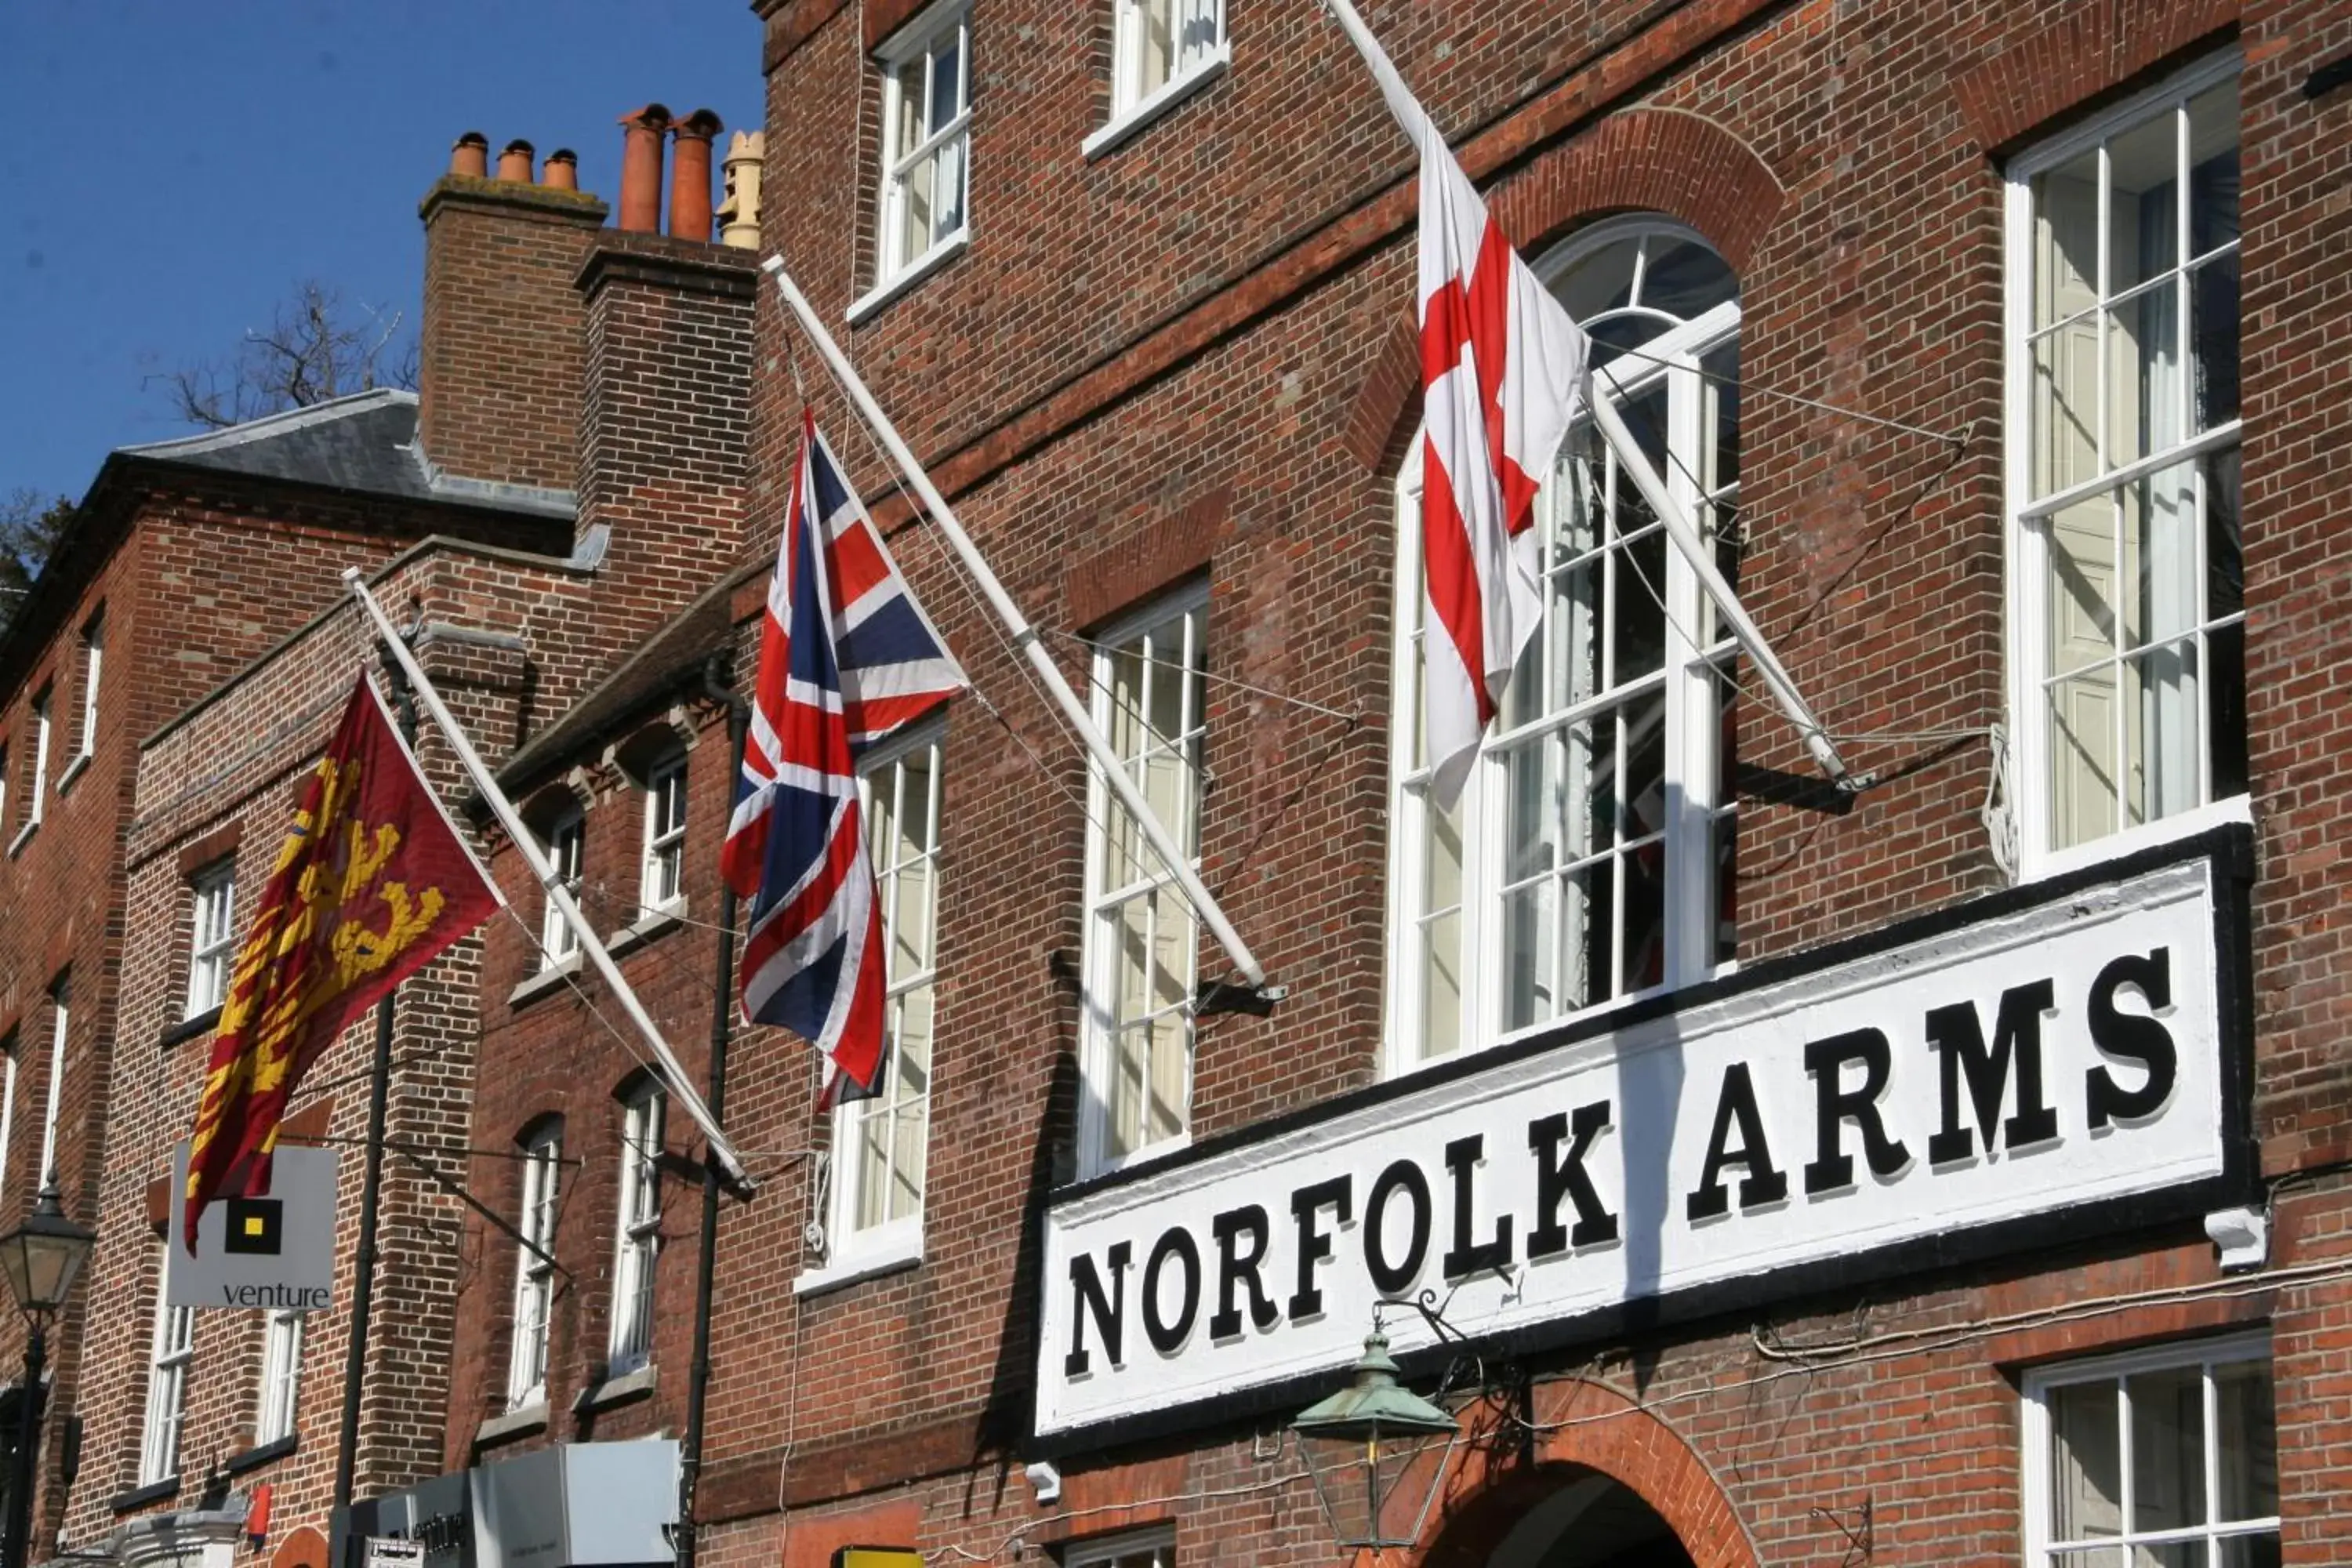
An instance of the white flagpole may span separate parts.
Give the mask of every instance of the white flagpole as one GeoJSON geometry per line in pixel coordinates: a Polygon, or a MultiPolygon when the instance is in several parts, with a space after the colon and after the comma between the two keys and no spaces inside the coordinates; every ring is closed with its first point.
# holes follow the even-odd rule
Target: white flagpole
{"type": "Polygon", "coordinates": [[[667,1089],[704,1133],[710,1150],[733,1182],[748,1192],[755,1184],[680,1063],[514,807],[365,584],[359,567],[346,568],[342,579],[374,624],[418,699],[447,740],[504,830],[515,843],[548,898],[575,934],[583,952],[656,1057],[667,1089]]]}
{"type": "Polygon", "coordinates": [[[905,444],[777,257],[762,264],[775,279],[781,296],[815,343],[836,379],[926,507],[943,535],[977,580],[985,597],[1032,664],[1123,808],[1128,811],[1179,888],[1254,989],[1265,993],[1265,973],[1181,851],[1158,819],[1032,627],[961,525],[953,510],[905,444]]]}
{"type": "MultiPolygon", "coordinates": [[[[1827,731],[1719,571],[1701,533],[1681,504],[1671,494],[1614,407],[1605,396],[1589,398],[1595,426],[1674,542],[1780,706],[1799,731],[1810,753],[1833,782],[1849,790],[1858,787],[1827,731]]],[[[1321,0],[1375,77],[1388,109],[1418,152],[1430,120],[1349,0],[1321,0]]]]}

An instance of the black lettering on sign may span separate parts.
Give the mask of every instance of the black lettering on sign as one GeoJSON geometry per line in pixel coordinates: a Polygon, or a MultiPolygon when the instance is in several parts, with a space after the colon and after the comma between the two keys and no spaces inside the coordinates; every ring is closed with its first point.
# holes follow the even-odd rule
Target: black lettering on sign
{"type": "Polygon", "coordinates": [[[2003,1140],[2011,1152],[2057,1137],[2057,1116],[2043,1098],[2041,1018],[2054,1008],[2054,984],[2046,978],[2005,990],[2000,999],[1992,1044],[1988,1048],[1975,1004],[1962,1003],[1929,1010],[1925,1020],[1927,1041],[1940,1055],[1941,1126],[1928,1142],[1928,1159],[1937,1165],[1969,1158],[1975,1152],[1975,1134],[1961,1121],[1960,1086],[1963,1074],[1986,1153],[2003,1140]],[[2017,1111],[2003,1124],[1999,1119],[2014,1068],[2017,1111]]]}
{"type": "Polygon", "coordinates": [[[1123,1365],[1124,1271],[1131,1260],[1131,1245],[1123,1239],[1107,1249],[1105,1257],[1113,1282],[1107,1291],[1091,1254],[1081,1254],[1072,1259],[1069,1271],[1072,1288],[1072,1346],[1063,1363],[1066,1377],[1086,1375],[1092,1363],[1086,1343],[1086,1323],[1090,1313],[1105,1352],[1113,1366],[1123,1365]]]}
{"type": "Polygon", "coordinates": [[[1297,1289],[1287,1303],[1287,1314],[1294,1322],[1319,1315],[1323,1310],[1323,1297],[1316,1283],[1316,1264],[1333,1257],[1333,1235],[1318,1227],[1316,1217],[1326,1207],[1334,1211],[1336,1225],[1346,1226],[1352,1221],[1352,1179],[1345,1174],[1294,1191],[1290,1202],[1297,1226],[1297,1289]]]}
{"type": "Polygon", "coordinates": [[[1382,1295],[1393,1296],[1405,1290],[1420,1274],[1429,1243],[1431,1221],[1431,1195],[1425,1177],[1412,1159],[1401,1159],[1389,1165],[1376,1179],[1369,1194],[1364,1225],[1364,1242],[1367,1268],[1374,1285],[1382,1295]],[[1409,1240],[1403,1258],[1391,1261],[1385,1253],[1385,1216],[1390,1199],[1402,1192],[1412,1205],[1412,1222],[1409,1240]]]}
{"type": "Polygon", "coordinates": [[[1144,1328],[1152,1348],[1163,1355],[1176,1352],[1189,1337],[1197,1314],[1201,1292],[1201,1263],[1197,1247],[1186,1227],[1176,1226],[1164,1232],[1155,1245],[1146,1265],[1141,1291],[1144,1328]],[[1181,1267],[1181,1308],[1171,1321],[1161,1321],[1161,1270],[1171,1258],[1181,1267]]]}
{"type": "Polygon", "coordinates": [[[1744,1209],[1780,1201],[1787,1196],[1787,1179],[1771,1162],[1748,1064],[1739,1061],[1726,1068],[1699,1185],[1686,1199],[1686,1215],[1692,1222],[1719,1216],[1728,1212],[1729,1198],[1721,1176],[1725,1166],[1737,1164],[1745,1171],[1739,1188],[1739,1205],[1744,1209]],[[1729,1148],[1727,1141],[1736,1125],[1739,1137],[1738,1148],[1729,1148]]]}
{"type": "Polygon", "coordinates": [[[2105,964],[2094,983],[2088,1003],[2088,1027],[2094,1045],[2105,1055],[2139,1063],[2146,1074],[2137,1089],[2119,1087],[2106,1066],[2095,1067],[2086,1074],[2087,1124],[2094,1129],[2106,1127],[2113,1120],[2147,1117],[2161,1110],[2170,1097],[2178,1079],[2178,1051],[2163,1022],[2145,1014],[2124,1014],[2116,1006],[2116,994],[2126,985],[2137,989],[2152,1012],[2171,1006],[2168,948],[2158,947],[2146,955],[2123,955],[2105,964]]]}
{"type": "Polygon", "coordinates": [[[1450,1279],[1507,1267],[1511,1260],[1513,1221],[1508,1215],[1497,1216],[1490,1239],[1474,1244],[1470,1234],[1475,1222],[1475,1173],[1482,1161],[1483,1135],[1474,1134],[1448,1142],[1444,1158],[1451,1180],[1454,1203],[1452,1243],[1443,1260],[1444,1274],[1450,1279]]]}
{"type": "Polygon", "coordinates": [[[1865,1028],[1807,1043],[1804,1068],[1815,1079],[1817,1097],[1817,1158],[1805,1166],[1805,1190],[1810,1194],[1845,1188],[1854,1184],[1853,1161],[1843,1149],[1844,1122],[1853,1121],[1863,1139],[1864,1156],[1874,1176],[1893,1177],[1911,1163],[1907,1148],[1886,1133],[1879,1107],[1891,1074],[1891,1050],[1885,1034],[1875,1028],[1865,1028]],[[1843,1068],[1850,1063],[1860,1063],[1864,1070],[1862,1083],[1851,1090],[1843,1088],[1843,1068]]]}
{"type": "Polygon", "coordinates": [[[1595,1246],[1617,1239],[1619,1218],[1605,1208],[1584,1164],[1597,1136],[1611,1126],[1611,1102],[1605,1100],[1579,1107],[1572,1115],[1559,1112],[1529,1122],[1528,1142],[1537,1159],[1536,1222],[1528,1232],[1527,1247],[1529,1259],[1551,1256],[1575,1247],[1595,1246]],[[1573,1205],[1577,1217],[1572,1228],[1561,1225],[1559,1212],[1563,1198],[1573,1205]],[[1573,1131],[1573,1139],[1563,1155],[1559,1147],[1573,1131]]]}
{"type": "Polygon", "coordinates": [[[1235,1301],[1236,1285],[1245,1285],[1250,1303],[1251,1322],[1262,1331],[1279,1321],[1279,1313],[1265,1289],[1260,1273],[1269,1237],[1269,1219],[1263,1205],[1251,1205],[1218,1215],[1212,1223],[1220,1253],[1219,1310],[1209,1322],[1212,1340],[1228,1339],[1242,1332],[1241,1316],[1235,1301]],[[1245,1235],[1250,1241],[1245,1254],[1238,1245],[1245,1235]]]}

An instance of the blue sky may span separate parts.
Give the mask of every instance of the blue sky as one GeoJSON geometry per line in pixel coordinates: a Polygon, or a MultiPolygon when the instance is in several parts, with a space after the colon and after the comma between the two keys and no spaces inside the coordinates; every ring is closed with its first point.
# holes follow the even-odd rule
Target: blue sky
{"type": "Polygon", "coordinates": [[[757,128],[761,116],[760,26],[744,0],[537,0],[537,4],[143,0],[0,0],[0,91],[12,128],[0,142],[0,498],[21,486],[79,496],[112,447],[187,433],[142,375],[199,360],[222,360],[307,278],[416,322],[423,242],[415,208],[461,131],[482,130],[495,150],[514,137],[579,153],[581,186],[615,201],[622,113],[654,100],[679,113],[707,105],[733,130],[757,128]]]}

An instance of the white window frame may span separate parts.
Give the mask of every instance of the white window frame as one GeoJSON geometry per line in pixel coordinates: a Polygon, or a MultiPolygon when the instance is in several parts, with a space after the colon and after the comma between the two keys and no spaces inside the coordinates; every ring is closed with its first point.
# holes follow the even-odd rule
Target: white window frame
{"type": "Polygon", "coordinates": [[[623,1100],[615,1241],[606,1365],[608,1378],[637,1370],[648,1364],[654,1345],[656,1268],[661,1242],[660,1155],[663,1150],[667,1095],[649,1079],[634,1088],[623,1100]]]}
{"type": "MultiPolygon", "coordinates": [[[[552,868],[577,907],[583,882],[584,846],[584,812],[575,805],[556,816],[545,837],[545,853],[552,868]]],[[[576,930],[563,916],[552,897],[542,891],[542,919],[540,938],[540,970],[543,972],[554,969],[581,952],[576,930]]],[[[649,799],[648,813],[654,808],[649,799]]]]}
{"type": "Polygon", "coordinates": [[[945,0],[905,26],[875,56],[883,79],[882,114],[876,203],[876,280],[873,289],[849,309],[848,319],[853,322],[933,269],[968,245],[971,230],[971,33],[969,0],[945,0]],[[943,232],[934,227],[928,245],[917,255],[901,254],[908,175],[938,152],[958,142],[962,144],[957,157],[961,190],[958,226],[943,232]],[[911,64],[922,69],[925,117],[929,109],[931,60],[939,42],[951,30],[957,34],[958,109],[945,124],[931,128],[912,149],[897,147],[904,88],[901,78],[911,64]]]}
{"type": "MultiPolygon", "coordinates": [[[[1713,823],[1735,803],[1718,798],[1720,719],[1710,666],[1728,666],[1739,650],[1727,626],[1719,624],[1688,560],[1668,542],[1664,551],[1665,656],[1661,668],[1506,732],[1501,716],[1489,729],[1461,798],[1460,1013],[1453,1051],[1423,1056],[1423,978],[1416,941],[1423,906],[1428,767],[1417,764],[1402,740],[1420,732],[1420,490],[1423,444],[1416,435],[1398,479],[1391,694],[1388,941],[1383,1056],[1385,1075],[1397,1077],[1732,972],[1737,963],[1719,961],[1713,823]],[[1521,736],[1573,726],[1583,712],[1619,710],[1654,687],[1670,695],[1664,742],[1666,779],[1680,784],[1683,809],[1666,821],[1663,980],[1512,1029],[1505,1026],[1501,889],[1506,880],[1502,815],[1505,805],[1505,750],[1521,736]],[[1712,622],[1713,638],[1701,647],[1691,634],[1712,622]]],[[[1666,387],[1669,448],[1696,456],[1701,451],[1705,357],[1739,342],[1741,307],[1735,298],[1666,331],[1605,366],[1628,402],[1666,387]]],[[[1600,224],[1544,260],[1543,275],[1555,278],[1584,257],[1636,234],[1706,244],[1694,230],[1653,215],[1600,224]]],[[[1669,463],[1661,478],[1694,520],[1709,510],[1685,464],[1669,463]]],[[[1557,478],[1538,497],[1539,509],[1557,505],[1557,478]]],[[[1737,482],[1718,494],[1737,497],[1737,482]]]]}
{"type": "Polygon", "coordinates": [[[1175,1568],[1175,1529],[1171,1523],[1070,1544],[1061,1553],[1061,1568],[1175,1568]]]}
{"type": "Polygon", "coordinates": [[[686,756],[681,752],[670,754],[647,771],[645,791],[644,828],[639,905],[641,918],[681,912],[686,907],[685,847],[688,805],[686,756]],[[675,803],[675,820],[667,820],[669,806],[675,803]],[[662,891],[666,881],[671,890],[662,891]]]}
{"type": "Polygon", "coordinates": [[[40,1164],[36,1176],[36,1191],[53,1173],[69,1026],[70,999],[70,977],[61,978],[48,992],[53,1022],[47,1079],[46,1087],[40,1164]]]}
{"type": "Polygon", "coordinates": [[[51,735],[54,687],[47,687],[34,699],[30,713],[33,729],[34,759],[25,820],[11,842],[9,851],[13,856],[28,841],[44,820],[47,782],[47,754],[51,735]]]}
{"type": "Polygon", "coordinates": [[[1105,123],[1085,140],[1081,153],[1089,159],[1108,152],[1223,73],[1231,64],[1231,49],[1226,14],[1228,0],[1160,0],[1170,7],[1171,18],[1181,12],[1192,12],[1191,22],[1207,18],[1213,28],[1213,42],[1188,56],[1181,41],[1173,46],[1176,57],[1164,81],[1147,89],[1141,80],[1144,31],[1148,9],[1154,0],[1110,0],[1114,9],[1110,110],[1105,123]]]}
{"type": "Polygon", "coordinates": [[[236,942],[234,861],[225,861],[198,872],[191,880],[190,954],[187,993],[183,1016],[189,1020],[224,1005],[234,967],[236,942]]]}
{"type": "MultiPolygon", "coordinates": [[[[1197,991],[1201,927],[1197,914],[1139,831],[1134,837],[1138,861],[1150,866],[1140,879],[1122,889],[1107,889],[1109,824],[1126,809],[1113,796],[1098,766],[1089,762],[1085,879],[1079,1166],[1085,1176],[1103,1173],[1181,1149],[1191,1142],[1194,995],[1197,991]],[[1110,1152],[1112,1034],[1099,999],[1113,993],[1118,949],[1105,929],[1123,906],[1157,893],[1166,915],[1189,926],[1192,973],[1184,977],[1185,999],[1181,1007],[1185,1062],[1184,1131],[1116,1155],[1110,1152]]],[[[1196,626],[1202,644],[1211,637],[1209,584],[1204,579],[1156,598],[1146,607],[1122,617],[1094,640],[1090,660],[1089,706],[1096,727],[1107,736],[1114,733],[1112,662],[1118,649],[1171,626],[1196,626]]],[[[1188,639],[1181,647],[1181,660],[1155,658],[1148,679],[1174,676],[1200,686],[1196,694],[1180,700],[1180,721],[1201,752],[1189,795],[1194,821],[1160,824],[1173,843],[1189,846],[1194,868],[1198,868],[1205,810],[1208,677],[1189,672],[1193,644],[1188,639]]]]}
{"type": "Polygon", "coordinates": [[[254,1435],[255,1447],[259,1447],[296,1436],[305,1313],[292,1310],[272,1310],[265,1313],[263,1355],[254,1435]]]}
{"type": "Polygon", "coordinates": [[[11,1150],[20,1051],[20,1037],[13,1031],[0,1045],[0,1058],[5,1058],[5,1067],[0,1067],[0,1197],[5,1195],[11,1150]]]}
{"type": "MultiPolygon", "coordinates": [[[[2233,47],[2216,54],[2017,156],[2005,170],[2005,450],[2010,741],[2013,754],[2009,818],[2015,835],[2019,878],[2031,881],[2197,834],[2221,823],[2252,821],[2248,794],[2212,799],[2210,776],[2213,750],[2204,711],[2199,721],[2200,804],[2062,849],[2052,847],[2052,766],[2046,684],[2050,677],[2047,535],[2034,523],[2070,506],[2242,443],[2242,419],[2233,419],[2038,500],[2032,495],[2034,433],[2031,351],[2034,313],[2034,179],[2120,132],[2242,74],[2242,54],[2233,47]]],[[[2242,626],[2242,609],[2235,617],[2197,621],[2197,639],[2234,619],[2242,626]]],[[[2166,278],[2182,273],[2204,258],[2177,257],[2166,278]]],[[[2189,198],[2188,182],[2180,179],[2178,198],[2184,216],[2189,198]]],[[[2099,247],[2103,269],[2108,247],[2104,221],[2099,247]]],[[[2185,308],[2177,325],[2185,338],[2191,326],[2185,308]]],[[[2195,528],[2201,576],[2204,530],[2195,528]]],[[[2198,692],[2201,704],[2210,670],[2201,669],[2198,692]]]]}
{"type": "Polygon", "coordinates": [[[180,1445],[185,1408],[185,1385],[192,1361],[195,1310],[168,1304],[169,1248],[159,1264],[138,1478],[141,1486],[160,1484],[180,1474],[180,1445]]]}
{"type": "Polygon", "coordinates": [[[2216,1524],[2211,1521],[2220,1496],[2214,1368],[2256,1361],[2270,1368],[2273,1352],[2268,1331],[2173,1344],[2038,1368],[2027,1373],[2021,1392],[2021,1496],[2024,1512],[2025,1562],[2032,1568],[2105,1568],[2109,1562],[2121,1563],[2129,1546],[2182,1542],[2201,1542],[2280,1532],[2280,1516],[2216,1524]],[[2128,1530],[2135,1503],[2128,1379],[2135,1375],[2190,1367],[2203,1368],[2203,1489],[2208,1519],[2205,1524],[2136,1534],[2128,1530]],[[2054,1553],[2050,1529],[2052,1505],[2050,1394],[2063,1386],[2117,1381],[2118,1463],[2123,1492],[2118,1503],[2126,1532],[2086,1539],[2104,1549],[2054,1553]]]}
{"type": "Polygon", "coordinates": [[[104,611],[102,607],[85,623],[81,635],[83,659],[83,700],[79,742],[73,766],[75,771],[95,752],[99,717],[99,707],[105,632],[104,611]]]}
{"type": "Polygon", "coordinates": [[[522,1143],[520,1197],[516,1228],[529,1245],[519,1245],[507,1383],[507,1409],[511,1412],[545,1405],[555,1272],[551,1260],[562,1194],[562,1125],[551,1121],[530,1133],[522,1143]]]}
{"type": "Polygon", "coordinates": [[[878,748],[861,762],[858,785],[885,928],[886,984],[885,1054],[875,1097],[837,1105],[832,1114],[831,1194],[826,1219],[826,1276],[919,1258],[922,1245],[923,1188],[927,1184],[930,1067],[927,1060],[920,1092],[907,1095],[897,1056],[908,998],[929,990],[936,1042],[938,929],[944,722],[934,720],[878,748]],[[863,1227],[857,1223],[866,1197],[859,1147],[868,1123],[877,1117],[915,1118],[925,1168],[918,1171],[912,1211],[863,1227]],[[888,844],[876,840],[883,817],[876,809],[877,790],[887,785],[894,795],[887,820],[903,822],[908,773],[902,764],[919,752],[929,752],[927,817],[930,842],[902,859],[897,837],[888,844]],[[921,919],[926,935],[920,953],[902,954],[899,890],[917,867],[928,872],[921,919]]]}

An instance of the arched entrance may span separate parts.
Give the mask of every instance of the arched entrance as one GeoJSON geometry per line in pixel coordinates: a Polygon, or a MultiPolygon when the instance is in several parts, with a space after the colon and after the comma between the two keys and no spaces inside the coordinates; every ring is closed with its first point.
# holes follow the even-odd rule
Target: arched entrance
{"type": "Polygon", "coordinates": [[[1604,1474],[1579,1467],[1560,1467],[1556,1485],[1520,1513],[1486,1556],[1486,1568],[1696,1568],[1695,1561],[1666,1521],[1629,1488],[1604,1474]]]}

